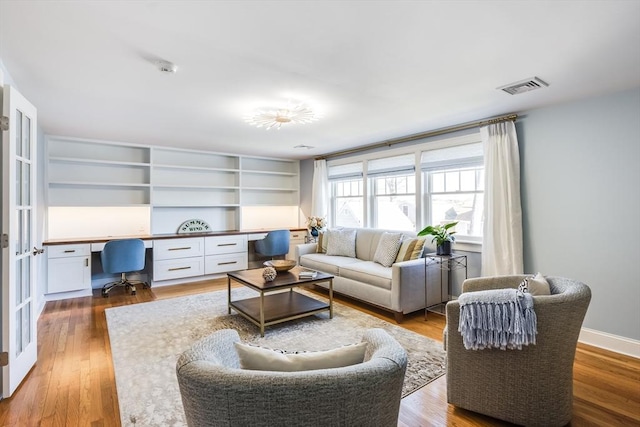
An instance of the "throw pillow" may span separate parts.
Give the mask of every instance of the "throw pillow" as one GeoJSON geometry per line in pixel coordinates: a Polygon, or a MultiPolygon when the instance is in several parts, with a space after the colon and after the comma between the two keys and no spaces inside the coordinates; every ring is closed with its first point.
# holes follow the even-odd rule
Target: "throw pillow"
{"type": "Polygon", "coordinates": [[[550,295],[550,286],[546,279],[538,272],[536,276],[525,277],[520,284],[518,288],[521,292],[529,293],[533,296],[550,295]]]}
{"type": "Polygon", "coordinates": [[[398,253],[399,248],[401,244],[402,233],[394,233],[384,232],[381,236],[375,253],[373,259],[373,261],[378,263],[386,267],[390,267],[394,262],[398,253]]]}
{"type": "Polygon", "coordinates": [[[317,239],[316,253],[326,253],[328,240],[328,236],[326,232],[323,231],[318,234],[317,239]]]}
{"type": "Polygon", "coordinates": [[[539,295],[550,295],[550,286],[549,284],[542,274],[538,272],[535,277],[529,279],[528,283],[529,293],[534,296],[539,295]]]}
{"type": "Polygon", "coordinates": [[[403,240],[399,250],[396,258],[396,262],[400,262],[405,261],[418,259],[422,257],[424,249],[424,246],[426,239],[422,238],[412,238],[403,240]]]}
{"type": "Polygon", "coordinates": [[[305,352],[289,354],[283,353],[281,351],[269,349],[237,342],[234,344],[240,359],[241,369],[269,371],[288,371],[286,372],[336,368],[353,365],[363,362],[367,346],[366,342],[341,347],[325,351],[305,352]]]}
{"type": "Polygon", "coordinates": [[[343,229],[339,230],[328,230],[326,238],[328,238],[326,255],[333,255],[351,257],[355,257],[356,255],[355,248],[356,232],[355,228],[351,230],[347,229],[343,229]]]}

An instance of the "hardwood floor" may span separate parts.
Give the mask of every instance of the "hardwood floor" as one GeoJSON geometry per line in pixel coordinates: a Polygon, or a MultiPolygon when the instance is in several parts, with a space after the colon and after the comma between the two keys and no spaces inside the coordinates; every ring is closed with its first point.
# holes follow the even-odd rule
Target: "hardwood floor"
{"type": "MultiPolygon", "coordinates": [[[[104,312],[105,308],[224,289],[227,281],[220,280],[161,288],[139,289],[136,296],[127,295],[122,288],[114,290],[109,298],[102,298],[97,292],[95,296],[47,303],[38,323],[38,362],[26,379],[13,396],[0,402],[0,426],[118,426],[120,417],[109,340],[104,312]]],[[[571,426],[640,426],[640,360],[580,344],[578,349],[574,366],[574,415],[571,426]]],[[[446,403],[446,377],[442,377],[403,399],[401,406],[399,426],[492,426],[508,424],[467,411],[454,408],[446,403]]],[[[402,327],[441,341],[445,317],[431,313],[426,323],[421,312],[405,317],[402,327]]],[[[343,298],[336,298],[341,302],[394,323],[392,315],[343,298]]]]}

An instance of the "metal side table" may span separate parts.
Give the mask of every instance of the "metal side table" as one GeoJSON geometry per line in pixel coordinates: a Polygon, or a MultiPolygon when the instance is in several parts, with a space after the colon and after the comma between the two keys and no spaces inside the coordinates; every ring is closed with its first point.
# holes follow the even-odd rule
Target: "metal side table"
{"type": "Polygon", "coordinates": [[[428,274],[429,268],[436,267],[440,269],[440,289],[442,293],[443,286],[443,271],[451,271],[461,269],[465,270],[465,280],[468,274],[467,267],[467,256],[455,253],[448,255],[439,255],[435,253],[427,253],[424,258],[425,262],[425,321],[427,318],[427,312],[430,311],[442,314],[446,313],[445,312],[444,308],[451,294],[451,287],[449,275],[447,275],[447,294],[443,297],[441,293],[441,300],[445,303],[439,302],[436,304],[429,305],[428,300],[428,274]]]}

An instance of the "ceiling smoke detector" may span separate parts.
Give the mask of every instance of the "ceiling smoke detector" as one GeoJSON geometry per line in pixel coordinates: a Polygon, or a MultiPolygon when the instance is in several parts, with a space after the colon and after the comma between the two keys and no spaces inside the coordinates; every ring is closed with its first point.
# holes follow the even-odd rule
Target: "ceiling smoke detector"
{"type": "Polygon", "coordinates": [[[169,74],[173,74],[177,72],[177,67],[174,63],[167,61],[161,60],[156,62],[156,64],[160,72],[169,74]]]}
{"type": "Polygon", "coordinates": [[[498,90],[502,90],[512,95],[515,95],[549,86],[546,82],[537,77],[534,77],[517,82],[513,83],[497,88],[498,90]]]}

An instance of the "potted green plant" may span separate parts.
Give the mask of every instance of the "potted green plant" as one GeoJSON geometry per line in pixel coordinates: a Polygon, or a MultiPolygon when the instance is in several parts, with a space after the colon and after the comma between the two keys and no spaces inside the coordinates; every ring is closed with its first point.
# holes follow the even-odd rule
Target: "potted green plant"
{"type": "Polygon", "coordinates": [[[444,225],[428,226],[422,230],[416,235],[421,236],[425,236],[429,235],[433,236],[432,242],[435,242],[437,247],[435,252],[439,255],[451,255],[451,245],[455,240],[455,231],[449,231],[449,229],[456,226],[458,221],[450,223],[444,225]]]}

